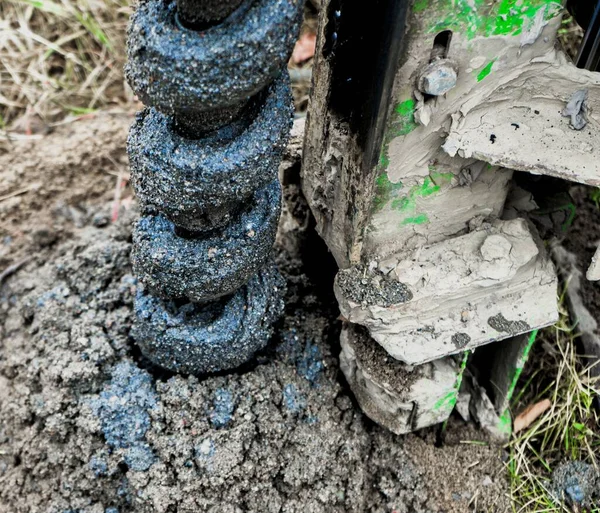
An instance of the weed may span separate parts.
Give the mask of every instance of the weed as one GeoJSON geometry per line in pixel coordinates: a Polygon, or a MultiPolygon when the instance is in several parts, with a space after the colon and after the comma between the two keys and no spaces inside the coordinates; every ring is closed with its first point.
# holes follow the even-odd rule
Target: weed
{"type": "MultiPolygon", "coordinates": [[[[514,412],[543,398],[550,398],[553,406],[525,432],[515,437],[508,446],[510,457],[507,465],[511,486],[511,496],[514,513],[567,512],[571,510],[553,500],[550,488],[551,473],[558,465],[566,460],[588,462],[598,469],[600,453],[600,416],[591,403],[600,396],[600,377],[593,375],[593,365],[587,365],[585,360],[576,353],[577,337],[576,327],[570,325],[567,315],[563,312],[560,323],[543,331],[532,359],[536,362],[536,370],[531,374],[522,378],[524,386],[515,398],[514,412]]],[[[591,508],[590,513],[600,513],[600,504],[591,508]]]]}
{"type": "Polygon", "coordinates": [[[596,208],[600,210],[600,188],[596,187],[592,187],[594,188],[590,188],[590,199],[595,203],[596,207],[596,208]]]}

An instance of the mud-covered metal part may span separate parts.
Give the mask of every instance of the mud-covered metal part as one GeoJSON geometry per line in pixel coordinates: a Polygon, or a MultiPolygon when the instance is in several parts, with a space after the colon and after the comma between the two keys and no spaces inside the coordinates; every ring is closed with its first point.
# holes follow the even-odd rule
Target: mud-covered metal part
{"type": "Polygon", "coordinates": [[[193,30],[201,30],[217,23],[233,13],[245,0],[177,0],[177,12],[178,18],[182,25],[193,30]]]}
{"type": "Polygon", "coordinates": [[[266,344],[272,332],[272,325],[282,312],[285,283],[270,259],[281,209],[281,187],[276,177],[292,124],[293,106],[290,85],[285,66],[298,32],[302,12],[299,0],[166,0],[151,0],[140,3],[133,15],[129,30],[127,79],[146,107],[136,118],[128,140],[133,185],[142,207],[142,216],[134,229],[132,257],[134,270],[141,284],[135,306],[136,319],[132,334],[145,355],[155,363],[175,372],[201,374],[226,370],[240,366],[266,344]]]}
{"type": "Polygon", "coordinates": [[[176,226],[160,214],[144,216],[138,221],[133,233],[132,261],[137,278],[155,295],[166,298],[185,298],[191,301],[204,302],[232,293],[247,282],[267,261],[274,243],[281,209],[281,185],[276,181],[256,192],[246,208],[224,228],[196,235],[178,231],[176,226]]]}
{"type": "Polygon", "coordinates": [[[143,209],[159,211],[174,223],[191,231],[213,229],[231,222],[230,215],[239,204],[249,201],[255,190],[277,179],[277,172],[291,127],[293,112],[289,79],[286,73],[282,73],[260,98],[253,99],[246,112],[239,118],[225,127],[199,139],[190,139],[182,136],[173,129],[172,118],[151,108],[139,113],[131,129],[128,142],[132,180],[134,189],[143,209]]]}
{"type": "Polygon", "coordinates": [[[189,30],[177,23],[175,1],[148,0],[140,4],[132,16],[128,32],[128,62],[125,68],[127,78],[133,90],[145,105],[152,106],[167,114],[173,114],[179,110],[202,111],[225,108],[245,101],[260,91],[282,72],[292,51],[300,25],[302,12],[300,0],[256,0],[245,5],[221,23],[200,31],[189,30]]]}
{"type": "Polygon", "coordinates": [[[456,402],[464,368],[459,359],[452,357],[448,357],[418,366],[411,366],[391,358],[382,347],[370,338],[367,330],[354,324],[345,323],[341,335],[340,367],[352,389],[363,411],[372,419],[397,434],[402,434],[445,421],[450,415],[456,402]]]}
{"type": "Polygon", "coordinates": [[[600,0],[572,0],[567,2],[568,7],[573,14],[577,22],[585,31],[584,37],[580,47],[576,62],[579,67],[594,71],[600,71],[600,0]]]}
{"type": "MultiPolygon", "coordinates": [[[[334,286],[343,319],[363,326],[393,359],[419,366],[495,342],[500,343],[557,321],[557,275],[536,229],[518,213],[506,211],[505,204],[515,170],[599,186],[600,74],[576,68],[555,45],[565,1],[559,0],[521,0],[514,2],[376,0],[369,11],[339,0],[322,1],[302,167],[303,192],[316,220],[316,226],[341,268],[334,286]]],[[[367,378],[358,370],[348,380],[364,410],[377,421],[393,430],[388,418],[376,417],[364,393],[376,390],[380,379],[367,378]]],[[[494,405],[486,394],[479,404],[494,405]]],[[[507,374],[508,364],[497,371],[507,374]]]]}
{"type": "Polygon", "coordinates": [[[171,300],[162,300],[139,289],[135,302],[136,319],[133,334],[144,355],[156,364],[176,372],[195,374],[203,374],[235,368],[245,363],[259,350],[265,346],[272,333],[272,325],[280,316],[283,311],[283,294],[286,286],[274,264],[269,264],[251,278],[248,283],[226,298],[205,304],[186,302],[182,304],[171,300]]]}

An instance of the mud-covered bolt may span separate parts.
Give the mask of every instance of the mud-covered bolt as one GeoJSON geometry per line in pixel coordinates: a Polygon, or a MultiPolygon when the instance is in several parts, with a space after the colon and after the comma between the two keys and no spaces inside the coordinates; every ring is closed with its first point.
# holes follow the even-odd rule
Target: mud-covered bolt
{"type": "Polygon", "coordinates": [[[440,59],[429,64],[422,72],[419,77],[417,87],[422,93],[434,96],[439,96],[445,94],[455,86],[457,82],[457,73],[451,62],[445,59],[440,59]]]}

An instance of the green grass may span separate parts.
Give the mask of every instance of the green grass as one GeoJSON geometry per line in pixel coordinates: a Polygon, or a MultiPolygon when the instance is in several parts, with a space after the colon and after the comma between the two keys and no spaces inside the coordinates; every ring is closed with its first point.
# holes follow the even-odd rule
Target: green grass
{"type": "Polygon", "coordinates": [[[594,188],[590,188],[590,199],[595,203],[596,207],[596,208],[600,209],[600,188],[596,187],[592,187],[594,188]]]}
{"type": "MultiPolygon", "coordinates": [[[[572,510],[553,501],[548,489],[552,471],[563,461],[578,460],[592,464],[598,469],[600,454],[600,416],[591,404],[600,394],[600,380],[591,376],[591,363],[577,354],[577,327],[572,325],[565,312],[558,324],[541,332],[540,338],[531,359],[536,364],[528,366],[521,380],[521,387],[514,400],[513,411],[518,413],[526,406],[546,398],[551,399],[552,407],[525,431],[514,436],[508,447],[510,455],[507,467],[510,481],[513,509],[514,513],[541,513],[568,512],[572,510]]],[[[600,513],[600,504],[591,506],[588,513],[600,513]]]]}
{"type": "MultiPolygon", "coordinates": [[[[131,11],[130,0],[0,0],[0,130],[25,133],[40,131],[67,118],[87,114],[100,109],[130,107],[134,95],[125,83],[123,71],[126,55],[125,45],[127,24],[131,11]]],[[[306,110],[310,78],[293,81],[292,87],[297,110],[306,110]]],[[[316,31],[316,15],[311,11],[305,18],[303,30],[316,31]]],[[[302,67],[313,66],[309,62],[302,67]]]]}

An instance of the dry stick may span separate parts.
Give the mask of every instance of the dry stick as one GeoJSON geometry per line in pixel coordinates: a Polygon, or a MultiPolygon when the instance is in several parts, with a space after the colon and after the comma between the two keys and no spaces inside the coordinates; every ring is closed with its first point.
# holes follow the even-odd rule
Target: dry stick
{"type": "Polygon", "coordinates": [[[120,205],[121,201],[121,193],[124,186],[124,182],[123,170],[120,166],[115,189],[112,210],[111,220],[113,223],[117,221],[119,214],[120,205]]]}
{"type": "Polygon", "coordinates": [[[0,284],[7,278],[11,275],[18,271],[21,267],[30,261],[32,257],[28,256],[6,268],[0,275],[0,284]]]}
{"type": "Polygon", "coordinates": [[[30,184],[30,185],[18,190],[0,197],[0,202],[4,201],[11,198],[25,193],[28,192],[38,185],[36,184],[30,184]]]}

